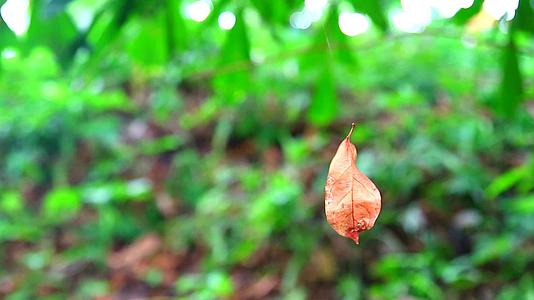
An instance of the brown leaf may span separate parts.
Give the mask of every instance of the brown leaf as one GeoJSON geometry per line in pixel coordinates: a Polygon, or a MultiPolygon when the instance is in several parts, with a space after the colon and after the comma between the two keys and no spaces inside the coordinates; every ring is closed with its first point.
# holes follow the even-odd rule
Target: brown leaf
{"type": "Polygon", "coordinates": [[[118,269],[128,267],[133,267],[137,264],[141,262],[145,258],[151,256],[157,252],[160,248],[162,244],[161,239],[157,235],[153,234],[146,234],[135,241],[130,245],[123,249],[118,252],[114,253],[108,257],[108,265],[113,269],[118,269]]]}
{"type": "Polygon", "coordinates": [[[280,283],[280,281],[277,277],[270,275],[266,275],[258,280],[254,280],[252,284],[248,287],[244,287],[240,292],[230,299],[266,299],[268,294],[275,290],[280,283]]]}
{"type": "Polygon", "coordinates": [[[356,124],[352,123],[352,127],[348,135],[341,143],[330,165],[325,188],[325,211],[328,222],[337,233],[345,237],[352,238],[358,245],[358,234],[373,227],[381,208],[381,198],[380,193],[371,180],[362,173],[355,165],[357,153],[354,145],[349,141],[356,124]]]}

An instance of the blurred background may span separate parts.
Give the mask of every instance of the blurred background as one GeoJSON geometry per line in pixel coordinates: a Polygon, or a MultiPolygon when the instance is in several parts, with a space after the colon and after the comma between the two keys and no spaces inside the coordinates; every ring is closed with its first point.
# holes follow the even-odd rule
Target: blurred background
{"type": "Polygon", "coordinates": [[[13,299],[534,299],[534,249],[534,1],[405,0],[401,1],[327,0],[190,0],[0,0],[0,298],[13,299]],[[357,166],[375,182],[383,196],[383,209],[374,228],[360,235],[360,246],[334,233],[324,217],[324,185],[329,162],[353,121],[358,123],[351,141],[359,147],[357,166]]]}

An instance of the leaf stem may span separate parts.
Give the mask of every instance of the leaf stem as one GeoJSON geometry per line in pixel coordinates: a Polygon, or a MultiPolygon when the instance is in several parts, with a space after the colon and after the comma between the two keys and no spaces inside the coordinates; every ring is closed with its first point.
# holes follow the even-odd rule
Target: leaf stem
{"type": "Polygon", "coordinates": [[[351,128],[346,138],[346,139],[350,140],[355,127],[355,123],[354,122],[351,124],[351,128]]]}

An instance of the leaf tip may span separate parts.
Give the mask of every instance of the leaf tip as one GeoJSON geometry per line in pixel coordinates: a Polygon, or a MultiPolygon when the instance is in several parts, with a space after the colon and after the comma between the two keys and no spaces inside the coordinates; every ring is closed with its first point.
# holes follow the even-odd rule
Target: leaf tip
{"type": "Polygon", "coordinates": [[[352,230],[347,234],[349,238],[353,240],[356,244],[359,244],[359,232],[353,229],[354,230],[352,230]]]}

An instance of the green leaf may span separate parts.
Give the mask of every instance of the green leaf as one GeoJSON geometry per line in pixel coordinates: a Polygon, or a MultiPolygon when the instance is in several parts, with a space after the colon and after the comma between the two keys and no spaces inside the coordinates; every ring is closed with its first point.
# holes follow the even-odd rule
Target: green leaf
{"type": "Polygon", "coordinates": [[[333,62],[340,62],[344,67],[349,68],[352,74],[357,67],[357,60],[353,53],[353,49],[349,45],[347,36],[340,31],[338,23],[338,11],[336,6],[332,6],[324,23],[315,33],[314,39],[309,52],[301,57],[302,72],[305,73],[316,74],[326,68],[330,68],[330,66],[326,67],[327,64],[334,65],[333,62]]]}
{"type": "Polygon", "coordinates": [[[87,42],[92,46],[91,48],[93,53],[91,62],[98,60],[107,49],[111,47],[120,35],[119,33],[129,20],[135,7],[135,1],[123,0],[118,1],[109,1],[96,15],[86,35],[87,42]]]}
{"type": "Polygon", "coordinates": [[[515,241],[513,237],[509,235],[502,234],[499,236],[494,236],[486,237],[480,240],[475,247],[473,255],[473,261],[475,265],[479,265],[494,261],[505,256],[512,255],[515,247],[515,241]]]}
{"type": "Polygon", "coordinates": [[[176,282],[176,289],[178,292],[185,293],[193,291],[199,286],[202,279],[200,275],[194,274],[185,274],[179,278],[176,282]]]}
{"type": "Polygon", "coordinates": [[[145,155],[157,155],[169,151],[175,150],[185,142],[182,137],[174,135],[168,135],[166,136],[159,137],[152,140],[143,140],[138,146],[141,153],[145,155]]]}
{"type": "Polygon", "coordinates": [[[507,116],[511,116],[518,108],[523,99],[523,90],[522,77],[519,64],[516,46],[514,40],[513,32],[510,34],[508,43],[503,53],[502,64],[502,74],[500,95],[496,100],[495,107],[496,111],[507,116]]]}
{"type": "Polygon", "coordinates": [[[336,93],[336,87],[329,68],[325,68],[316,82],[315,92],[312,99],[308,112],[308,119],[314,124],[320,126],[325,126],[332,122],[336,117],[339,109],[338,106],[338,101],[336,93]]]}
{"type": "Polygon", "coordinates": [[[525,272],[521,277],[520,281],[516,280],[511,281],[501,288],[495,298],[497,300],[503,300],[526,299],[534,299],[534,280],[530,272],[525,272]]]}
{"type": "Polygon", "coordinates": [[[356,11],[363,13],[369,16],[375,25],[383,32],[387,32],[389,28],[388,20],[381,0],[352,0],[351,3],[356,11]]]}
{"type": "Polygon", "coordinates": [[[9,215],[15,215],[21,213],[24,209],[24,202],[21,196],[18,192],[12,191],[8,192],[4,192],[0,197],[0,212],[3,212],[9,215]]]}
{"type": "Polygon", "coordinates": [[[512,27],[534,34],[534,8],[531,3],[532,1],[525,0],[521,0],[516,11],[516,15],[512,22],[512,27]]]}
{"type": "Polygon", "coordinates": [[[356,300],[359,299],[363,299],[363,291],[364,289],[361,282],[357,276],[351,275],[345,275],[344,277],[340,278],[337,287],[337,291],[341,297],[340,298],[345,300],[352,299],[356,300]]]}
{"type": "Polygon", "coordinates": [[[43,209],[44,216],[48,219],[53,222],[60,222],[65,221],[75,216],[78,212],[81,207],[81,200],[78,191],[74,189],[67,187],[63,187],[61,188],[57,188],[48,193],[44,198],[43,209]]]}
{"type": "Polygon", "coordinates": [[[11,31],[4,21],[0,15],[0,52],[5,46],[9,45],[13,45],[16,41],[16,37],[15,34],[11,31]]]}
{"type": "Polygon", "coordinates": [[[30,25],[26,34],[25,42],[25,48],[28,52],[36,46],[46,46],[52,49],[57,56],[61,59],[60,62],[64,65],[70,62],[74,54],[71,48],[78,36],[78,32],[74,23],[66,11],[60,11],[51,15],[46,14],[47,6],[37,1],[31,5],[31,20],[30,25]]]}
{"type": "Polygon", "coordinates": [[[451,20],[455,23],[459,25],[463,25],[465,24],[482,9],[483,0],[475,0],[473,4],[473,5],[468,8],[463,8],[459,10],[451,20]]]}
{"type": "Polygon", "coordinates": [[[147,67],[160,66],[164,64],[167,60],[168,55],[166,46],[167,42],[164,30],[164,23],[161,16],[154,16],[151,18],[131,18],[127,25],[125,27],[125,36],[127,40],[127,51],[130,56],[138,65],[147,67]]]}
{"type": "Polygon", "coordinates": [[[504,204],[506,209],[514,213],[516,213],[526,215],[530,215],[534,214],[534,194],[530,194],[532,195],[528,195],[506,200],[504,204]]]}
{"type": "Polygon", "coordinates": [[[109,283],[104,280],[90,279],[86,279],[81,281],[77,289],[77,297],[84,299],[92,299],[101,297],[105,297],[105,295],[109,293],[109,283]]]}
{"type": "Polygon", "coordinates": [[[249,89],[250,77],[248,70],[251,64],[250,57],[250,46],[242,11],[240,10],[236,15],[236,22],[234,27],[227,34],[226,40],[222,47],[218,64],[219,68],[218,70],[219,74],[214,80],[214,86],[221,101],[226,104],[235,104],[240,102],[245,98],[246,94],[249,89]]]}
{"type": "Polygon", "coordinates": [[[299,1],[277,0],[266,1],[262,0],[252,0],[251,2],[267,25],[277,24],[286,25],[289,19],[291,13],[296,9],[296,5],[299,1]]]}
{"type": "MultiPolygon", "coordinates": [[[[0,54],[1,54],[4,48],[15,45],[17,41],[15,34],[10,30],[3,20],[1,16],[0,17],[0,54]]],[[[2,59],[0,56],[0,75],[2,72],[2,59]]],[[[1,0],[0,3],[1,5],[1,0]]]]}
{"type": "Polygon", "coordinates": [[[487,195],[491,198],[495,198],[502,193],[506,191],[527,175],[528,169],[524,167],[518,167],[507,172],[494,179],[492,183],[488,187],[486,191],[487,195]]]}
{"type": "Polygon", "coordinates": [[[234,290],[233,285],[231,278],[227,273],[219,271],[211,271],[207,276],[206,280],[206,284],[207,288],[211,290],[215,296],[229,296],[232,292],[234,290]]]}
{"type": "Polygon", "coordinates": [[[166,15],[167,36],[168,48],[169,54],[174,54],[174,51],[181,51],[186,49],[189,36],[188,28],[187,28],[182,15],[180,7],[182,2],[179,0],[167,0],[166,15]]]}
{"type": "Polygon", "coordinates": [[[143,178],[139,178],[128,181],[117,180],[93,184],[86,186],[83,190],[84,199],[89,203],[101,204],[111,201],[123,202],[130,201],[142,201],[151,195],[152,190],[152,186],[150,182],[143,178]]]}

